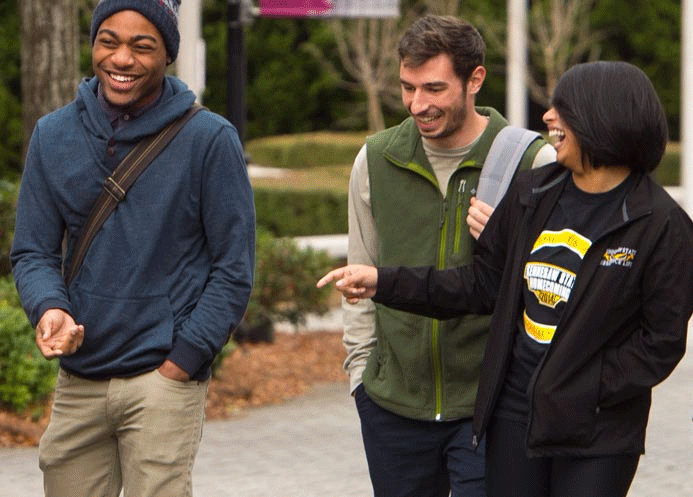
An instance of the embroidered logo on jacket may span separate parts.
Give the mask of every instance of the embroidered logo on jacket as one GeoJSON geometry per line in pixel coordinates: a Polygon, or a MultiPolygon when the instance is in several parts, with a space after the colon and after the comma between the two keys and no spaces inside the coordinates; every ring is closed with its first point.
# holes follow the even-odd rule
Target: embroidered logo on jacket
{"type": "Polygon", "coordinates": [[[624,247],[620,247],[615,249],[607,249],[600,263],[600,265],[608,267],[615,265],[626,267],[632,267],[637,250],[624,247]]]}

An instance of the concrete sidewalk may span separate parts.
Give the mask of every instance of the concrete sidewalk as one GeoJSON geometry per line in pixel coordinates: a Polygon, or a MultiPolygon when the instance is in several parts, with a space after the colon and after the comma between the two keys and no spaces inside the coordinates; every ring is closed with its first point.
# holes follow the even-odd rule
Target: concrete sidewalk
{"type": "MultiPolygon", "coordinates": [[[[194,471],[195,497],[351,497],[372,495],[360,436],[358,418],[346,384],[318,386],[299,398],[281,405],[243,411],[234,420],[207,422],[194,471]]],[[[629,497],[693,497],[693,425],[691,421],[693,398],[693,340],[689,340],[688,353],[671,377],[655,389],[651,417],[648,431],[647,454],[642,458],[629,497]]],[[[42,495],[40,472],[37,467],[36,449],[0,449],[0,497],[36,497],[42,495]]]]}

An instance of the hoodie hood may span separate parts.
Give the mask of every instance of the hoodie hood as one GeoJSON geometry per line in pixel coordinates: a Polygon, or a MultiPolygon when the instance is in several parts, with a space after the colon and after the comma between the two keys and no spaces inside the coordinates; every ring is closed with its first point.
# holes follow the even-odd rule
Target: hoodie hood
{"type": "Polygon", "coordinates": [[[163,84],[163,90],[158,100],[154,105],[156,112],[145,112],[142,118],[133,119],[129,125],[114,131],[109,122],[101,104],[98,100],[97,95],[99,81],[96,77],[84,78],[79,85],[76,103],[81,119],[88,132],[101,139],[107,140],[113,137],[118,141],[131,142],[137,142],[146,136],[157,132],[169,123],[185,113],[195,100],[195,95],[183,82],[172,76],[165,76],[163,84]]]}

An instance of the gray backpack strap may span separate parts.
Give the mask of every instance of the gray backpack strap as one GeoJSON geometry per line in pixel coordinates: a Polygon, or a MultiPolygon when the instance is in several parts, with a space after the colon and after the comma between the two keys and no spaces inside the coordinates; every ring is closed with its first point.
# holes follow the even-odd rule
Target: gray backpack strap
{"type": "Polygon", "coordinates": [[[495,208],[502,198],[512,180],[526,150],[533,141],[541,137],[540,133],[514,126],[507,126],[500,131],[495,138],[488,153],[482,169],[477,189],[476,197],[495,208]]]}

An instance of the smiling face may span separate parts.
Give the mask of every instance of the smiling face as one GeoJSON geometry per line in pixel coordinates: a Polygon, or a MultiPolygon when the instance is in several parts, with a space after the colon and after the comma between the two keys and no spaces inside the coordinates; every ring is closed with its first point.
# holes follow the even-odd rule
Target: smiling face
{"type": "Polygon", "coordinates": [[[474,96],[478,90],[475,85],[471,93],[454,71],[450,56],[441,54],[416,67],[406,66],[405,61],[400,64],[400,75],[403,103],[417,124],[420,134],[434,144],[444,148],[452,148],[463,145],[459,142],[469,114],[474,111],[474,96]]]}
{"type": "Polygon", "coordinates": [[[136,110],[145,106],[153,101],[161,89],[168,61],[164,40],[156,27],[145,17],[135,11],[125,10],[116,13],[104,20],[98,29],[92,50],[92,61],[94,73],[99,80],[105,98],[111,105],[131,110],[136,110]]]}
{"type": "Polygon", "coordinates": [[[569,129],[556,110],[552,107],[543,115],[543,120],[547,126],[549,137],[555,148],[557,153],[557,161],[575,173],[579,173],[584,171],[586,165],[584,161],[581,146],[575,134],[569,129]]]}

